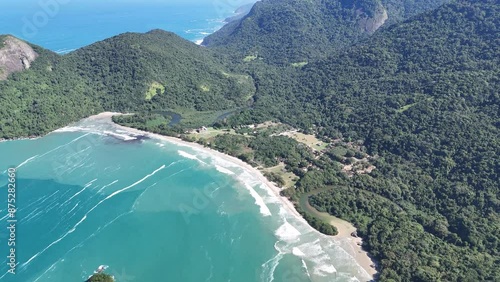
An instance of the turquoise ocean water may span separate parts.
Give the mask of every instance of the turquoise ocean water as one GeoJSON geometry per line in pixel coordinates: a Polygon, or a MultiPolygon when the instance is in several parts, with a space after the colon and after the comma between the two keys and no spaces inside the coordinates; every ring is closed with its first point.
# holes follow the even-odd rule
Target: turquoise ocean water
{"type": "Polygon", "coordinates": [[[258,177],[242,168],[200,150],[153,139],[144,140],[106,124],[87,120],[35,140],[8,141],[0,143],[1,164],[0,171],[0,223],[5,231],[7,226],[7,167],[17,167],[17,207],[16,246],[17,274],[9,274],[6,257],[9,253],[4,230],[0,239],[0,276],[0,281],[84,281],[100,265],[109,265],[108,271],[118,282],[151,281],[347,281],[367,280],[366,275],[343,248],[349,247],[347,242],[333,240],[314,231],[303,221],[292,216],[279,200],[260,183],[258,177]]]}

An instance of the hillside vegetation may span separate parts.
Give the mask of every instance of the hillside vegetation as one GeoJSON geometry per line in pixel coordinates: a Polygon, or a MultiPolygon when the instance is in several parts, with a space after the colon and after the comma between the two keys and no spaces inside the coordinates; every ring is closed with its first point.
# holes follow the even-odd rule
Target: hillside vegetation
{"type": "Polygon", "coordinates": [[[76,69],[79,74],[87,79],[93,88],[106,92],[101,98],[103,107],[120,111],[130,111],[137,110],[138,105],[153,108],[163,109],[174,108],[188,108],[200,111],[229,109],[245,105],[248,100],[253,96],[255,90],[252,79],[239,80],[233,76],[227,75],[226,70],[219,61],[215,59],[210,50],[203,48],[181,38],[174,34],[159,30],[155,30],[145,34],[129,33],[112,38],[75,51],[64,58],[67,68],[76,69]],[[146,92],[155,83],[165,89],[159,95],[155,95],[150,99],[146,99],[146,92]]]}
{"type": "Polygon", "coordinates": [[[229,54],[236,60],[241,60],[249,56],[255,56],[266,62],[279,65],[297,63],[322,58],[333,51],[347,47],[360,40],[366,38],[382,26],[396,23],[427,10],[434,8],[449,1],[443,0],[434,1],[430,0],[415,1],[411,0],[318,0],[305,1],[300,0],[264,0],[256,3],[250,13],[240,20],[231,22],[204,40],[203,44],[229,54]]]}
{"type": "Polygon", "coordinates": [[[252,101],[255,90],[253,79],[248,76],[230,73],[219,59],[215,59],[210,51],[165,31],[155,30],[145,34],[127,33],[90,45],[62,57],[34,45],[34,49],[41,55],[33,64],[32,69],[11,75],[8,80],[0,83],[0,91],[3,101],[0,107],[0,138],[45,134],[56,128],[103,110],[128,112],[132,111],[182,109],[197,111],[226,110],[245,106],[252,101]]]}
{"type": "Polygon", "coordinates": [[[345,178],[337,164],[348,161],[333,154],[319,172],[313,169],[300,179],[296,189],[288,189],[287,194],[297,200],[303,193],[326,188],[330,189],[309,198],[315,208],[354,222],[365,239],[367,249],[380,263],[381,281],[497,281],[500,253],[499,182],[500,177],[499,144],[500,109],[499,82],[500,48],[498,42],[500,10],[494,1],[459,1],[380,32],[369,40],[319,62],[310,64],[285,76],[269,71],[260,74],[273,80],[258,79],[260,89],[253,109],[230,120],[229,125],[260,122],[271,118],[316,132],[322,138],[341,139],[359,146],[362,151],[377,157],[372,163],[376,168],[372,173],[345,178]],[[279,91],[271,85],[280,85],[279,91]]]}

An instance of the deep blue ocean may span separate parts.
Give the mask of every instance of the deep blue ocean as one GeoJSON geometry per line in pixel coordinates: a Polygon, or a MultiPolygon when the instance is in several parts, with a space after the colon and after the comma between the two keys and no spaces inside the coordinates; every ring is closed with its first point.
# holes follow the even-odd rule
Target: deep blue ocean
{"type": "Polygon", "coordinates": [[[166,0],[162,1],[148,0],[144,1],[136,0],[20,0],[16,1],[0,1],[0,34],[10,34],[25,40],[57,52],[64,53],[125,32],[145,32],[158,28],[173,32],[193,42],[198,42],[224,25],[224,18],[234,15],[234,11],[242,5],[256,1],[248,0],[186,0],[166,0]]]}
{"type": "MultiPolygon", "coordinates": [[[[369,277],[350,254],[350,242],[322,235],[315,231],[300,218],[296,218],[253,172],[201,150],[155,139],[142,140],[110,124],[92,120],[85,120],[35,140],[0,141],[0,282],[52,282],[85,281],[99,265],[109,265],[108,272],[119,282],[169,282],[230,281],[234,282],[367,281],[369,277]],[[16,200],[15,247],[16,275],[9,273],[10,238],[8,204],[9,167],[15,169],[16,200]]],[[[63,53],[124,32],[132,31],[143,32],[157,28],[172,31],[189,40],[197,41],[222,26],[224,18],[232,15],[234,10],[249,1],[230,0],[192,1],[172,1],[23,0],[0,2],[0,34],[9,33],[52,50],[63,53]]]]}

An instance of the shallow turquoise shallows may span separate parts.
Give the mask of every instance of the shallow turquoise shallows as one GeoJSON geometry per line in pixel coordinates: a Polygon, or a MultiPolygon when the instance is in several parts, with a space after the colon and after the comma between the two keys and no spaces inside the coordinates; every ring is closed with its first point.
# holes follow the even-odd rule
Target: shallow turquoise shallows
{"type": "Polygon", "coordinates": [[[84,281],[100,265],[109,265],[107,272],[115,276],[117,282],[182,281],[351,281],[356,277],[361,281],[367,276],[342,248],[342,244],[315,232],[301,220],[294,217],[272,193],[250,172],[227,161],[197,149],[151,139],[140,140],[109,126],[86,121],[36,140],[0,142],[1,163],[0,168],[0,222],[2,233],[0,244],[0,281],[34,281],[43,282],[84,281]],[[16,258],[18,263],[15,276],[7,272],[6,258],[9,252],[6,240],[7,214],[7,171],[8,167],[17,167],[17,195],[16,258]]]}

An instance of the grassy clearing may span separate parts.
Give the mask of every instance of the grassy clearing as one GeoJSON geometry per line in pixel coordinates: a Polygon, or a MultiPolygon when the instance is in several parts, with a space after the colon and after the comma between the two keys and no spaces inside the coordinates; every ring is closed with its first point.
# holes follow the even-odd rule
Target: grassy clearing
{"type": "Polygon", "coordinates": [[[398,113],[402,113],[406,111],[417,104],[418,103],[414,103],[412,104],[406,105],[397,110],[398,113]]]}
{"type": "Polygon", "coordinates": [[[161,84],[157,82],[152,82],[146,94],[145,100],[150,100],[155,96],[159,94],[163,94],[165,91],[165,87],[161,84]]]}
{"type": "Polygon", "coordinates": [[[277,123],[272,121],[269,121],[256,125],[257,130],[258,129],[263,129],[273,127],[283,126],[283,124],[281,123],[277,123]]]}
{"type": "Polygon", "coordinates": [[[434,99],[431,97],[429,98],[421,99],[421,100],[414,103],[409,104],[402,107],[395,111],[398,113],[402,113],[417,105],[419,102],[428,101],[426,102],[430,102],[434,99]]]}
{"type": "Polygon", "coordinates": [[[199,88],[202,92],[208,92],[210,91],[210,87],[206,85],[200,85],[199,88]]]}
{"type": "Polygon", "coordinates": [[[248,55],[250,56],[246,56],[243,60],[245,62],[251,62],[257,59],[258,57],[254,55],[248,55]]]}
{"type": "Polygon", "coordinates": [[[222,75],[227,78],[236,78],[238,82],[245,82],[252,79],[251,78],[251,77],[247,75],[237,74],[229,73],[222,71],[222,75]]]}
{"type": "Polygon", "coordinates": [[[298,68],[300,68],[308,64],[309,63],[305,61],[303,62],[292,63],[291,66],[298,68]]]}
{"type": "Polygon", "coordinates": [[[285,183],[284,188],[289,188],[295,186],[297,177],[294,173],[285,171],[285,165],[284,163],[280,163],[280,164],[274,167],[267,168],[261,169],[266,172],[271,172],[281,176],[285,183]]]}
{"type": "Polygon", "coordinates": [[[207,139],[209,139],[219,135],[227,134],[231,134],[238,135],[233,129],[227,130],[229,129],[216,129],[212,127],[208,127],[207,130],[201,131],[199,133],[195,132],[188,134],[189,137],[197,139],[197,140],[202,138],[207,139]]]}
{"type": "Polygon", "coordinates": [[[281,134],[290,137],[301,143],[305,144],[311,148],[320,151],[326,149],[329,144],[322,141],[317,138],[313,135],[309,135],[295,131],[289,131],[291,132],[286,132],[281,134]]]}

